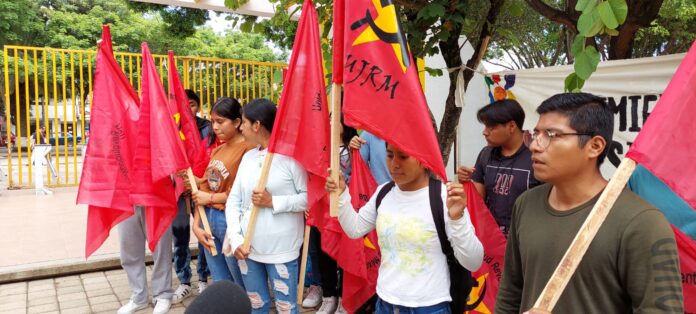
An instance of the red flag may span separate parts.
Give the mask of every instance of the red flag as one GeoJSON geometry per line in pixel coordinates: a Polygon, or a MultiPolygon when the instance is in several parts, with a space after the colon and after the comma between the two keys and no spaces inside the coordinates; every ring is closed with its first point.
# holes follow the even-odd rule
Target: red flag
{"type": "Polygon", "coordinates": [[[139,137],[136,146],[136,153],[134,159],[134,177],[139,179],[133,181],[131,197],[133,204],[145,206],[148,242],[150,249],[154,250],[161,236],[170,226],[177,212],[177,207],[171,175],[180,170],[188,168],[187,160],[165,93],[155,65],[147,44],[143,42],[142,47],[143,54],[141,114],[138,123],[139,137]]]}
{"type": "Polygon", "coordinates": [[[94,91],[91,118],[91,139],[87,148],[76,203],[81,204],[88,204],[88,215],[85,254],[86,258],[96,251],[107,238],[112,227],[133,214],[133,208],[129,200],[130,182],[134,177],[132,171],[132,159],[135,149],[136,134],[135,123],[138,119],[139,104],[138,97],[113,56],[110,32],[108,25],[104,25],[102,39],[98,49],[94,82],[94,91]]]}
{"type": "MultiPolygon", "coordinates": [[[[696,118],[696,44],[695,41],[662,95],[655,108],[626,155],[644,167],[662,182],[692,209],[696,209],[696,187],[693,183],[692,177],[696,174],[696,165],[693,161],[696,157],[696,142],[691,132],[693,123],[696,118]]],[[[696,297],[696,261],[696,246],[693,239],[683,234],[676,225],[675,221],[671,221],[675,235],[679,253],[682,277],[685,312],[696,312],[696,306],[691,302],[685,302],[696,297]],[[687,276],[692,276],[691,282],[687,276]]],[[[659,208],[666,213],[677,210],[682,206],[670,207],[664,207],[659,208]]]]}
{"type": "MultiPolygon", "coordinates": [[[[190,109],[187,95],[181,82],[177,70],[173,52],[168,50],[168,59],[169,63],[168,68],[168,86],[170,107],[174,114],[175,121],[179,124],[179,135],[183,142],[188,162],[192,168],[197,165],[200,165],[199,161],[205,153],[204,149],[200,144],[201,139],[196,120],[190,109]]],[[[196,176],[201,177],[207,166],[207,163],[192,170],[196,176]]]]}
{"type": "Polygon", "coordinates": [[[317,18],[317,14],[311,1],[306,0],[303,6],[290,61],[281,96],[277,115],[269,143],[269,152],[277,153],[292,157],[304,167],[308,174],[308,206],[311,216],[318,215],[329,207],[324,188],[329,166],[329,150],[330,144],[329,135],[330,131],[326,100],[323,66],[321,55],[321,48],[317,18]]]}
{"type": "Polygon", "coordinates": [[[696,42],[695,42],[677,70],[642,129],[626,156],[632,159],[643,166],[660,179],[673,191],[689,204],[692,208],[696,209],[696,184],[693,184],[693,177],[696,173],[696,143],[692,131],[693,122],[696,118],[696,42]]]}
{"type": "Polygon", "coordinates": [[[346,124],[368,131],[396,146],[419,161],[446,182],[446,174],[439,146],[419,79],[415,63],[412,59],[405,37],[399,24],[394,3],[389,1],[355,0],[345,7],[345,52],[343,80],[344,84],[344,102],[343,109],[346,124]]]}
{"type": "MultiPolygon", "coordinates": [[[[361,239],[350,239],[341,229],[341,248],[336,257],[339,266],[344,269],[343,290],[343,305],[350,313],[355,311],[376,293],[377,276],[381,260],[376,231],[374,230],[361,239]]],[[[352,150],[352,168],[350,186],[350,191],[353,207],[357,210],[364,206],[374,193],[378,185],[372,176],[368,167],[361,157],[359,150],[352,150]]]]}
{"type": "MultiPolygon", "coordinates": [[[[200,144],[201,140],[195,117],[191,112],[187,96],[179,77],[177,70],[173,52],[171,49],[168,53],[168,78],[169,105],[175,121],[179,128],[179,136],[183,142],[188,164],[192,169],[193,174],[199,177],[203,176],[207,163],[203,164],[206,158],[204,158],[205,150],[200,144]]],[[[175,196],[176,200],[185,190],[185,184],[182,178],[176,176],[175,196]]]]}
{"type": "Polygon", "coordinates": [[[345,7],[344,0],[334,0],[333,11],[333,48],[332,71],[332,82],[338,84],[343,84],[343,77],[344,39],[345,7]]]}
{"type": "Polygon", "coordinates": [[[477,286],[472,288],[467,306],[470,310],[469,313],[493,313],[500,280],[503,269],[506,242],[506,238],[500,230],[494,218],[485,204],[472,182],[466,182],[464,185],[467,196],[467,206],[470,216],[477,237],[482,243],[484,250],[484,261],[478,271],[471,273],[477,282],[477,286]]]}

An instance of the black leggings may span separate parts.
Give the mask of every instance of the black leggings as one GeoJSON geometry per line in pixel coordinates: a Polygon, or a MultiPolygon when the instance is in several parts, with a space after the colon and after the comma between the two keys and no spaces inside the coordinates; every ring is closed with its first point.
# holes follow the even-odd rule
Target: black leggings
{"type": "Polygon", "coordinates": [[[321,249],[321,235],[319,231],[316,227],[311,227],[310,236],[310,240],[315,247],[319,248],[318,255],[319,264],[314,270],[318,268],[321,278],[321,284],[323,293],[323,297],[339,297],[342,293],[342,279],[343,271],[338,266],[335,260],[333,259],[321,249]]]}

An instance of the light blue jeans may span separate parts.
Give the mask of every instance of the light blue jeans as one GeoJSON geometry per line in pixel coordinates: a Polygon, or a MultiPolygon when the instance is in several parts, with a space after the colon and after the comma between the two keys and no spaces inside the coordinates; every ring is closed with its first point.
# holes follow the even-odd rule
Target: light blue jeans
{"type": "Polygon", "coordinates": [[[445,302],[437,304],[431,306],[421,307],[408,307],[397,305],[392,304],[385,301],[380,298],[378,298],[376,305],[376,314],[390,314],[394,313],[413,314],[451,314],[449,302],[445,302]]]}
{"type": "Polygon", "coordinates": [[[252,313],[259,314],[268,314],[271,301],[269,289],[269,282],[274,291],[276,311],[278,313],[288,313],[295,314],[299,313],[297,305],[298,263],[298,259],[286,263],[274,264],[268,264],[257,262],[247,258],[239,261],[243,281],[253,309],[252,313]]]}
{"type": "Polygon", "coordinates": [[[226,257],[222,252],[222,246],[227,227],[225,212],[206,206],[205,211],[207,216],[218,254],[214,256],[207,250],[204,249],[207,263],[213,279],[213,281],[228,280],[235,282],[244,288],[242,277],[238,263],[236,258],[232,256],[226,257]]]}

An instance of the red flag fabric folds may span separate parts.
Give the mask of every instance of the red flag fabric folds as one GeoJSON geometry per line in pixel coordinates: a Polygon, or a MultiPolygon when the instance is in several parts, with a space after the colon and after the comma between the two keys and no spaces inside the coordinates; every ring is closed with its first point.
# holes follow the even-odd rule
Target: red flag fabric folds
{"type": "Polygon", "coordinates": [[[201,177],[205,170],[206,164],[195,169],[195,165],[200,165],[199,160],[204,157],[205,149],[200,145],[201,139],[196,120],[189,107],[188,97],[182,84],[177,70],[173,52],[168,50],[168,86],[170,107],[174,115],[174,119],[179,125],[179,134],[183,144],[188,162],[196,176],[201,177]]]}
{"type": "Polygon", "coordinates": [[[150,249],[154,250],[161,236],[170,226],[177,212],[177,207],[171,175],[180,170],[188,168],[186,156],[162,85],[155,65],[147,44],[142,44],[143,57],[142,82],[141,81],[142,95],[140,117],[138,124],[139,137],[136,146],[136,153],[134,159],[134,177],[139,179],[133,181],[131,197],[133,204],[145,206],[148,243],[150,249]]]}
{"type": "Polygon", "coordinates": [[[466,182],[464,186],[467,196],[467,206],[473,226],[477,237],[482,243],[484,250],[484,261],[478,271],[471,273],[477,282],[477,286],[473,287],[469,297],[467,307],[471,309],[469,313],[493,313],[500,280],[503,269],[506,242],[506,238],[500,230],[494,218],[485,204],[472,182],[466,182]]]}
{"type": "MultiPolygon", "coordinates": [[[[376,231],[374,230],[361,239],[351,239],[342,231],[341,236],[341,248],[335,258],[340,267],[344,269],[343,290],[343,305],[350,313],[355,311],[376,293],[377,277],[381,259],[376,231]]],[[[353,206],[357,211],[366,204],[377,188],[377,184],[370,172],[369,168],[362,158],[358,150],[352,150],[352,168],[350,184],[350,192],[353,206]]]]}
{"type": "Polygon", "coordinates": [[[660,179],[693,208],[696,208],[696,184],[693,184],[693,177],[696,173],[696,141],[691,133],[693,122],[696,118],[696,41],[692,46],[677,70],[645,124],[626,156],[632,159],[643,166],[660,179]]]}
{"type": "Polygon", "coordinates": [[[324,188],[329,166],[330,131],[326,100],[325,85],[317,14],[311,1],[305,0],[296,35],[275,122],[269,143],[269,152],[282,154],[293,158],[303,166],[308,174],[308,206],[311,216],[319,215],[328,208],[327,195],[324,188]]]}
{"type": "Polygon", "coordinates": [[[338,84],[342,84],[343,80],[344,39],[345,9],[344,0],[334,0],[333,13],[333,41],[332,78],[332,82],[338,84]]]}
{"type": "Polygon", "coordinates": [[[427,105],[418,76],[416,65],[412,58],[404,35],[399,24],[395,6],[392,1],[355,0],[345,5],[344,44],[343,76],[344,90],[343,110],[346,124],[366,130],[395,145],[446,181],[446,173],[435,131],[432,125],[427,105]]]}
{"type": "MultiPolygon", "coordinates": [[[[179,128],[179,136],[183,143],[187,159],[187,163],[192,169],[193,174],[202,178],[206,165],[201,164],[204,159],[205,149],[200,145],[201,139],[198,129],[195,117],[191,112],[187,96],[179,77],[177,70],[173,52],[171,49],[168,53],[168,87],[169,97],[168,97],[170,109],[173,113],[174,119],[179,128]]],[[[182,178],[177,176],[175,186],[175,197],[177,200],[185,190],[185,184],[182,178]]]]}
{"type": "Polygon", "coordinates": [[[91,138],[86,151],[77,199],[77,204],[88,204],[88,213],[85,252],[86,258],[96,251],[107,238],[112,227],[133,214],[133,208],[129,200],[130,182],[134,177],[132,171],[132,159],[135,149],[136,122],[139,115],[139,104],[138,97],[113,56],[110,32],[108,25],[104,25],[102,39],[97,52],[93,100],[91,116],[91,138]]]}

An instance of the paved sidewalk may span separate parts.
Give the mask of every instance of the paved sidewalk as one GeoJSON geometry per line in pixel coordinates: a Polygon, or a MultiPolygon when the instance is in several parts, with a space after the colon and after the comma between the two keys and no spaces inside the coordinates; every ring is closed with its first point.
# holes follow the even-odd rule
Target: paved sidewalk
{"type": "MultiPolygon", "coordinates": [[[[0,313],[24,314],[39,313],[115,313],[120,306],[128,302],[131,293],[125,272],[121,269],[109,271],[86,273],[84,274],[0,285],[0,313]]],[[[194,271],[192,279],[193,296],[185,299],[182,303],[173,305],[169,313],[174,314],[184,313],[185,309],[198,295],[197,290],[198,278],[194,271]]],[[[152,313],[154,307],[151,305],[146,309],[136,312],[137,314],[152,313]]],[[[314,313],[316,309],[305,309],[300,307],[300,313],[314,313]]],[[[178,281],[173,273],[173,290],[178,286],[178,281]]],[[[151,275],[151,266],[147,266],[148,279],[151,275]]],[[[191,265],[192,269],[196,269],[195,261],[191,265]]]]}
{"type": "MultiPolygon", "coordinates": [[[[0,229],[5,236],[0,239],[0,250],[5,253],[0,255],[0,282],[22,281],[6,284],[0,283],[0,313],[113,313],[130,299],[130,290],[125,273],[120,267],[118,256],[119,250],[117,228],[113,229],[110,236],[101,248],[88,260],[84,260],[84,250],[87,210],[85,205],[74,205],[78,188],[56,188],[51,196],[36,196],[33,190],[8,190],[4,187],[0,192],[0,229]],[[66,272],[80,274],[66,276],[66,272]],[[105,271],[94,271],[97,269],[113,269],[105,271]],[[50,279],[32,280],[37,277],[50,279]]],[[[189,297],[180,304],[174,305],[169,313],[182,313],[195,297],[189,297]]],[[[197,295],[197,275],[194,271],[192,280],[194,295],[197,295]]],[[[173,271],[173,290],[178,286],[178,279],[173,271]]],[[[150,307],[137,313],[151,313],[154,307],[150,307]]],[[[301,313],[313,313],[316,309],[301,309],[301,313]]],[[[151,274],[151,266],[147,266],[149,279],[151,274]]],[[[196,244],[194,235],[191,244],[196,244]]],[[[195,269],[195,259],[191,267],[195,269]]]]}

